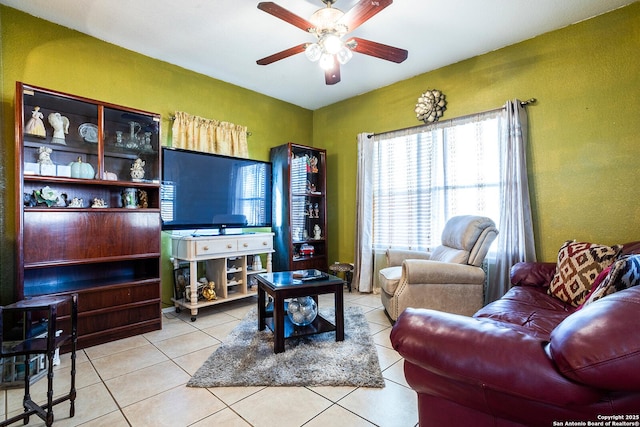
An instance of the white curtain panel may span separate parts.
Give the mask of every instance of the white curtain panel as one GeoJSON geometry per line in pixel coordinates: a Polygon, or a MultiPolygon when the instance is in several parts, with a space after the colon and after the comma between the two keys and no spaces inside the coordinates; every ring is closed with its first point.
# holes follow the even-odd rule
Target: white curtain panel
{"type": "Polygon", "coordinates": [[[378,271],[374,271],[373,230],[373,151],[374,146],[369,139],[370,133],[360,133],[357,138],[357,146],[358,152],[357,163],[356,212],[355,234],[356,238],[355,245],[355,263],[353,283],[360,292],[374,292],[374,273],[376,276],[378,271]]]}
{"type": "Polygon", "coordinates": [[[490,279],[488,288],[485,294],[485,303],[495,301],[504,295],[511,287],[509,276],[511,267],[518,262],[525,261],[536,261],[535,247],[528,180],[526,154],[528,124],[526,110],[517,98],[506,103],[501,119],[500,145],[502,158],[501,197],[502,208],[498,226],[499,232],[497,239],[498,246],[494,265],[489,264],[489,273],[490,279]]]}

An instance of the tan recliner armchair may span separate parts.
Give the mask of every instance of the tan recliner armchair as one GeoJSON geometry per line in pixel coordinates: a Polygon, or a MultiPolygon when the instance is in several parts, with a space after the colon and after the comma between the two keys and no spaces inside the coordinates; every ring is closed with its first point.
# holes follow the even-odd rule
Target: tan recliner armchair
{"type": "Polygon", "coordinates": [[[471,316],[483,306],[485,273],[481,266],[491,245],[499,232],[491,218],[467,215],[452,217],[446,224],[442,234],[442,243],[431,252],[387,250],[387,267],[379,271],[382,303],[391,319],[396,320],[399,314],[407,307],[425,308],[471,316]]]}

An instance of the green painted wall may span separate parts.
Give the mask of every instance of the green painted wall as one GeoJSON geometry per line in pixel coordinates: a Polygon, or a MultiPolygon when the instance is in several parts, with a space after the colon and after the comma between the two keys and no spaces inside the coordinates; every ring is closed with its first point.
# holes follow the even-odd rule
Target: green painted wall
{"type": "MultiPolygon", "coordinates": [[[[168,145],[171,123],[169,117],[176,111],[184,111],[192,114],[247,126],[252,135],[248,138],[250,158],[269,160],[269,148],[289,141],[311,142],[313,112],[308,110],[126,50],[61,26],[53,24],[4,6],[0,6],[1,87],[2,95],[0,160],[0,187],[2,191],[2,203],[0,207],[2,242],[0,299],[6,302],[12,295],[14,235],[14,128],[15,81],[19,81],[85,97],[159,113],[163,116],[161,138],[164,145],[168,145]]],[[[172,295],[170,264],[165,255],[163,265],[163,302],[169,303],[172,295]]],[[[163,240],[164,253],[168,253],[168,238],[163,240]]],[[[87,245],[91,240],[91,236],[87,236],[87,245]]]]}
{"type": "Polygon", "coordinates": [[[332,260],[352,261],[354,257],[354,241],[357,134],[363,132],[378,132],[419,125],[413,110],[419,95],[428,89],[436,88],[446,93],[448,104],[444,119],[500,107],[507,100],[537,98],[538,102],[528,108],[530,125],[529,172],[538,259],[554,261],[562,241],[575,238],[609,244],[640,240],[640,171],[638,166],[640,134],[640,2],[621,9],[487,54],[463,61],[315,111],[313,135],[314,144],[327,148],[329,155],[330,252],[332,260]]]}
{"type": "MultiPolygon", "coordinates": [[[[640,240],[640,189],[634,185],[640,176],[636,162],[640,129],[640,63],[636,57],[640,44],[640,2],[617,11],[364,94],[312,112],[109,44],[0,5],[0,91],[0,173],[1,207],[0,297],[4,302],[11,294],[13,272],[14,218],[13,125],[15,82],[19,81],[163,114],[162,141],[169,142],[170,115],[176,110],[244,125],[253,133],[249,140],[250,157],[267,160],[270,147],[289,141],[311,144],[328,149],[330,262],[354,260],[356,135],[361,132],[377,132],[418,125],[413,110],[418,95],[434,87],[446,93],[449,104],[444,119],[499,107],[509,98],[538,98],[537,104],[528,108],[530,123],[529,168],[538,258],[552,261],[562,241],[572,238],[611,243],[640,240]]],[[[171,278],[167,261],[163,273],[163,301],[168,302],[171,294],[171,278]]]]}

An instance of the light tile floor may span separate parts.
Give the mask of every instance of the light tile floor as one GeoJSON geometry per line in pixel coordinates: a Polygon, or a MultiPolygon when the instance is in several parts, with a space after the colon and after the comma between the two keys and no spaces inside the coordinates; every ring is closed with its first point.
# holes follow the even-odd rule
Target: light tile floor
{"type": "MultiPolygon", "coordinates": [[[[67,401],[54,407],[55,426],[144,426],[192,426],[196,427],[215,426],[260,426],[354,427],[363,426],[415,427],[418,419],[416,394],[405,383],[402,358],[391,348],[389,336],[391,324],[384,312],[378,295],[345,292],[345,306],[361,306],[366,315],[377,350],[386,385],[383,389],[344,387],[248,387],[188,388],[184,385],[256,302],[256,297],[209,307],[200,311],[194,323],[186,310],[177,315],[173,309],[165,309],[162,330],[84,349],[77,352],[77,393],[75,417],[69,418],[67,401]]],[[[21,411],[22,389],[13,389],[0,392],[0,417],[12,416],[21,411]]],[[[57,396],[69,391],[69,356],[62,355],[62,363],[56,370],[54,385],[57,396]]],[[[46,380],[41,379],[32,386],[32,398],[45,401],[46,380]]],[[[38,417],[31,417],[29,426],[45,425],[38,417]]],[[[321,296],[320,305],[332,304],[332,296],[325,300],[321,296]]]]}

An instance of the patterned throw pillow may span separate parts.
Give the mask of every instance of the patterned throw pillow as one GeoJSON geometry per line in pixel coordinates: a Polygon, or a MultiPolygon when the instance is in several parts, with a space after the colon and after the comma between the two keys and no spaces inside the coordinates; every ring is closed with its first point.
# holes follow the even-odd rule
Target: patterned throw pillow
{"type": "Polygon", "coordinates": [[[584,303],[585,306],[615,292],[623,290],[640,284],[640,255],[633,255],[624,257],[614,263],[610,272],[600,285],[598,285],[584,303]]]}
{"type": "Polygon", "coordinates": [[[615,261],[614,263],[606,268],[598,275],[596,279],[593,283],[591,289],[585,297],[583,303],[578,306],[578,311],[585,306],[594,292],[598,289],[600,285],[608,276],[611,270],[613,265],[615,265],[615,261]]]}
{"type": "Polygon", "coordinates": [[[590,290],[593,283],[601,271],[613,263],[622,249],[621,244],[612,247],[583,242],[566,241],[559,250],[556,272],[548,290],[548,294],[556,297],[576,307],[583,303],[590,290]]]}

